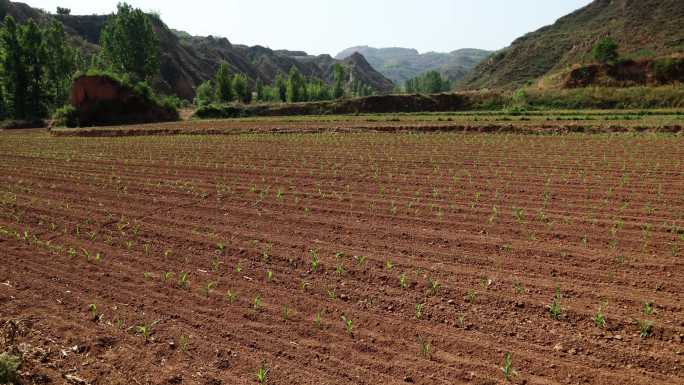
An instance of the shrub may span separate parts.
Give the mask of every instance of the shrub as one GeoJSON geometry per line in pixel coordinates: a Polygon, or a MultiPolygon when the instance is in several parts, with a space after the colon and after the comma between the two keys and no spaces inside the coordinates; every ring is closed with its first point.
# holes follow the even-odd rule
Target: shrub
{"type": "Polygon", "coordinates": [[[22,362],[20,357],[15,356],[8,353],[2,353],[0,356],[0,384],[10,384],[17,381],[17,372],[22,362]]]}
{"type": "Polygon", "coordinates": [[[77,110],[71,105],[66,105],[57,109],[53,115],[54,125],[60,127],[77,127],[79,124],[77,110]]]}
{"type": "Polygon", "coordinates": [[[676,81],[684,81],[684,59],[680,58],[665,58],[661,59],[655,60],[653,64],[653,70],[656,80],[660,83],[668,83],[676,81]]]}
{"type": "Polygon", "coordinates": [[[602,39],[593,47],[592,54],[594,59],[604,64],[614,64],[618,59],[618,45],[611,37],[607,37],[602,39]]]}

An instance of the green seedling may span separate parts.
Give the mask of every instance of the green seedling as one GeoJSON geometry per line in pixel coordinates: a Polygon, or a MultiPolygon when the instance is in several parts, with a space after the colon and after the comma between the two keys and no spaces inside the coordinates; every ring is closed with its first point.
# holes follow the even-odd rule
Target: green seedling
{"type": "Polygon", "coordinates": [[[341,318],[342,319],[347,333],[351,336],[353,336],[353,323],[352,319],[348,318],[344,315],[342,315],[341,318]]]}
{"type": "Polygon", "coordinates": [[[359,266],[364,264],[366,260],[366,257],[364,256],[354,256],[354,258],[359,266]]]}
{"type": "Polygon", "coordinates": [[[652,315],[654,310],[654,302],[652,301],[645,301],[643,305],[643,313],[646,315],[652,315]]]}
{"type": "Polygon", "coordinates": [[[254,302],[253,306],[254,310],[259,311],[261,311],[262,307],[262,300],[260,296],[258,295],[254,298],[254,302]]]}
{"type": "Polygon", "coordinates": [[[475,302],[476,296],[477,295],[476,291],[471,289],[467,291],[464,299],[466,300],[464,301],[471,303],[471,304],[475,302]]]}
{"type": "Polygon", "coordinates": [[[432,356],[432,342],[426,339],[421,336],[418,337],[418,341],[420,348],[420,355],[424,358],[430,360],[432,356]]]}
{"type": "Polygon", "coordinates": [[[441,287],[441,284],[431,278],[429,278],[428,281],[428,285],[430,294],[434,296],[435,295],[436,295],[441,287]]]}
{"type": "Polygon", "coordinates": [[[520,282],[517,282],[513,284],[515,292],[518,295],[520,295],[524,293],[524,288],[520,282]]]}
{"type": "Polygon", "coordinates": [[[267,282],[271,282],[273,277],[273,272],[270,270],[268,270],[266,274],[266,276],[267,282]]]}
{"type": "Polygon", "coordinates": [[[549,311],[551,318],[557,320],[561,318],[562,312],[561,302],[562,296],[560,291],[560,287],[557,287],[555,293],[552,303],[548,306],[549,311]]]}
{"type": "Polygon", "coordinates": [[[606,325],[606,320],[605,315],[603,311],[605,304],[601,303],[598,308],[597,312],[592,318],[595,324],[598,328],[604,328],[606,325]]]}
{"type": "Polygon", "coordinates": [[[322,325],[322,320],[323,310],[318,310],[314,315],[314,323],[316,327],[320,329],[322,325]]]}
{"type": "Polygon", "coordinates": [[[320,263],[320,259],[317,254],[318,253],[314,250],[312,248],[309,252],[309,253],[311,257],[311,269],[314,273],[318,270],[320,263]]]}
{"type": "Polygon", "coordinates": [[[416,319],[420,319],[422,316],[422,312],[424,304],[422,303],[420,303],[415,305],[415,317],[416,319]]]}
{"type": "Polygon", "coordinates": [[[189,274],[186,272],[182,272],[179,274],[178,283],[179,287],[184,288],[182,289],[187,289],[189,284],[189,274]]]}
{"type": "Polygon", "coordinates": [[[406,274],[404,273],[402,273],[399,278],[400,283],[400,287],[403,289],[405,289],[407,286],[407,281],[406,274]]]}
{"type": "Polygon", "coordinates": [[[262,365],[257,371],[256,375],[258,383],[261,384],[265,384],[267,379],[267,375],[269,370],[264,367],[264,365],[262,365]]]}
{"type": "Polygon", "coordinates": [[[225,299],[230,303],[234,303],[237,298],[237,293],[233,292],[232,290],[228,290],[225,295],[225,299]]]}
{"type": "Polygon", "coordinates": [[[651,321],[647,320],[640,320],[636,322],[639,328],[640,336],[640,337],[644,339],[649,337],[652,334],[653,324],[651,321]]]}
{"type": "Polygon", "coordinates": [[[136,333],[142,335],[144,339],[146,342],[150,340],[151,334],[151,327],[148,325],[142,324],[144,325],[140,325],[136,326],[136,333]]]}
{"type": "Polygon", "coordinates": [[[208,281],[201,289],[201,291],[204,296],[209,297],[209,294],[210,296],[212,290],[216,287],[217,283],[216,282],[208,281]]]}
{"type": "Polygon", "coordinates": [[[92,303],[93,304],[90,304],[88,308],[91,314],[91,320],[96,321],[98,320],[100,316],[98,312],[96,304],[92,303]]]}
{"type": "Polygon", "coordinates": [[[504,378],[507,381],[511,381],[512,377],[517,375],[517,373],[514,368],[513,370],[512,363],[512,357],[511,353],[506,353],[504,359],[503,365],[500,369],[502,370],[504,378]]]}
{"type": "Polygon", "coordinates": [[[394,265],[392,261],[391,260],[387,260],[385,264],[386,269],[388,270],[392,270],[394,267],[394,265]]]}

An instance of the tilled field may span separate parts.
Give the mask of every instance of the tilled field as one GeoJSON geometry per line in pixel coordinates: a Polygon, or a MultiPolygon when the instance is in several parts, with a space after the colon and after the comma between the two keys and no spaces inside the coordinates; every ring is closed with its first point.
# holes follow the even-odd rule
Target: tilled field
{"type": "Polygon", "coordinates": [[[499,134],[312,134],[99,138],[54,138],[41,133],[0,135],[0,350],[23,355],[23,383],[131,384],[256,384],[260,367],[268,384],[498,384],[507,382],[534,384],[682,384],[684,380],[684,137],[648,134],[532,136],[499,134]]]}

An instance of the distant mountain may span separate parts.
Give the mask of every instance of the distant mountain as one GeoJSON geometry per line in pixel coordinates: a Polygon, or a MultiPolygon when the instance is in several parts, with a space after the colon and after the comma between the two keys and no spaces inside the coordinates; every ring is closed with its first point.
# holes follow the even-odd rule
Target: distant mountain
{"type": "MultiPolygon", "coordinates": [[[[196,37],[184,32],[172,30],[156,16],[151,16],[160,45],[160,57],[161,71],[159,80],[161,87],[186,99],[192,99],[199,84],[213,77],[220,63],[224,62],[228,63],[232,71],[244,73],[253,82],[259,79],[268,84],[272,83],[279,72],[287,74],[293,66],[297,67],[303,75],[322,79],[331,84],[333,80],[333,65],[340,62],[346,69],[349,81],[358,80],[369,86],[375,93],[389,93],[394,87],[393,83],[371,67],[362,55],[358,55],[342,60],[333,59],[330,55],[311,56],[302,51],[273,50],[259,46],[250,47],[231,43],[228,39],[217,37],[196,37]]],[[[25,4],[0,0],[0,16],[6,14],[11,15],[21,22],[31,18],[38,22],[46,22],[51,16],[61,21],[74,44],[87,52],[97,52],[101,32],[107,20],[108,15],[51,15],[41,10],[33,8],[25,4]]]]}
{"type": "Polygon", "coordinates": [[[590,4],[558,20],[555,24],[541,28],[518,39],[508,47],[494,54],[480,64],[464,79],[459,88],[468,89],[493,88],[514,88],[534,81],[544,75],[565,69],[575,64],[592,62],[591,51],[596,42],[604,37],[610,36],[620,45],[619,52],[623,57],[635,59],[666,55],[684,51],[684,0],[596,0],[590,4]]]}
{"type": "Polygon", "coordinates": [[[475,49],[462,49],[447,53],[430,52],[421,54],[416,49],[398,48],[376,48],[365,46],[359,46],[346,49],[335,56],[339,59],[344,59],[357,52],[367,59],[371,66],[398,85],[403,85],[406,80],[413,78],[430,70],[437,70],[454,82],[459,80],[482,60],[490,55],[490,51],[475,49]]]}

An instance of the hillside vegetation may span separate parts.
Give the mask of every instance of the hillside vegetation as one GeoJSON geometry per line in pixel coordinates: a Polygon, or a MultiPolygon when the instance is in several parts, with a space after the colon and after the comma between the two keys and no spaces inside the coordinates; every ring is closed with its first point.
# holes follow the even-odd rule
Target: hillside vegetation
{"type": "Polygon", "coordinates": [[[636,59],[669,55],[684,50],[684,5],[681,0],[596,0],[587,6],[561,18],[555,23],[528,34],[514,41],[512,45],[494,54],[480,64],[464,79],[458,88],[467,89],[494,88],[512,88],[531,83],[543,76],[579,63],[588,63],[593,60],[591,54],[593,46],[602,38],[610,36],[618,43],[621,58],[636,59]]]}

